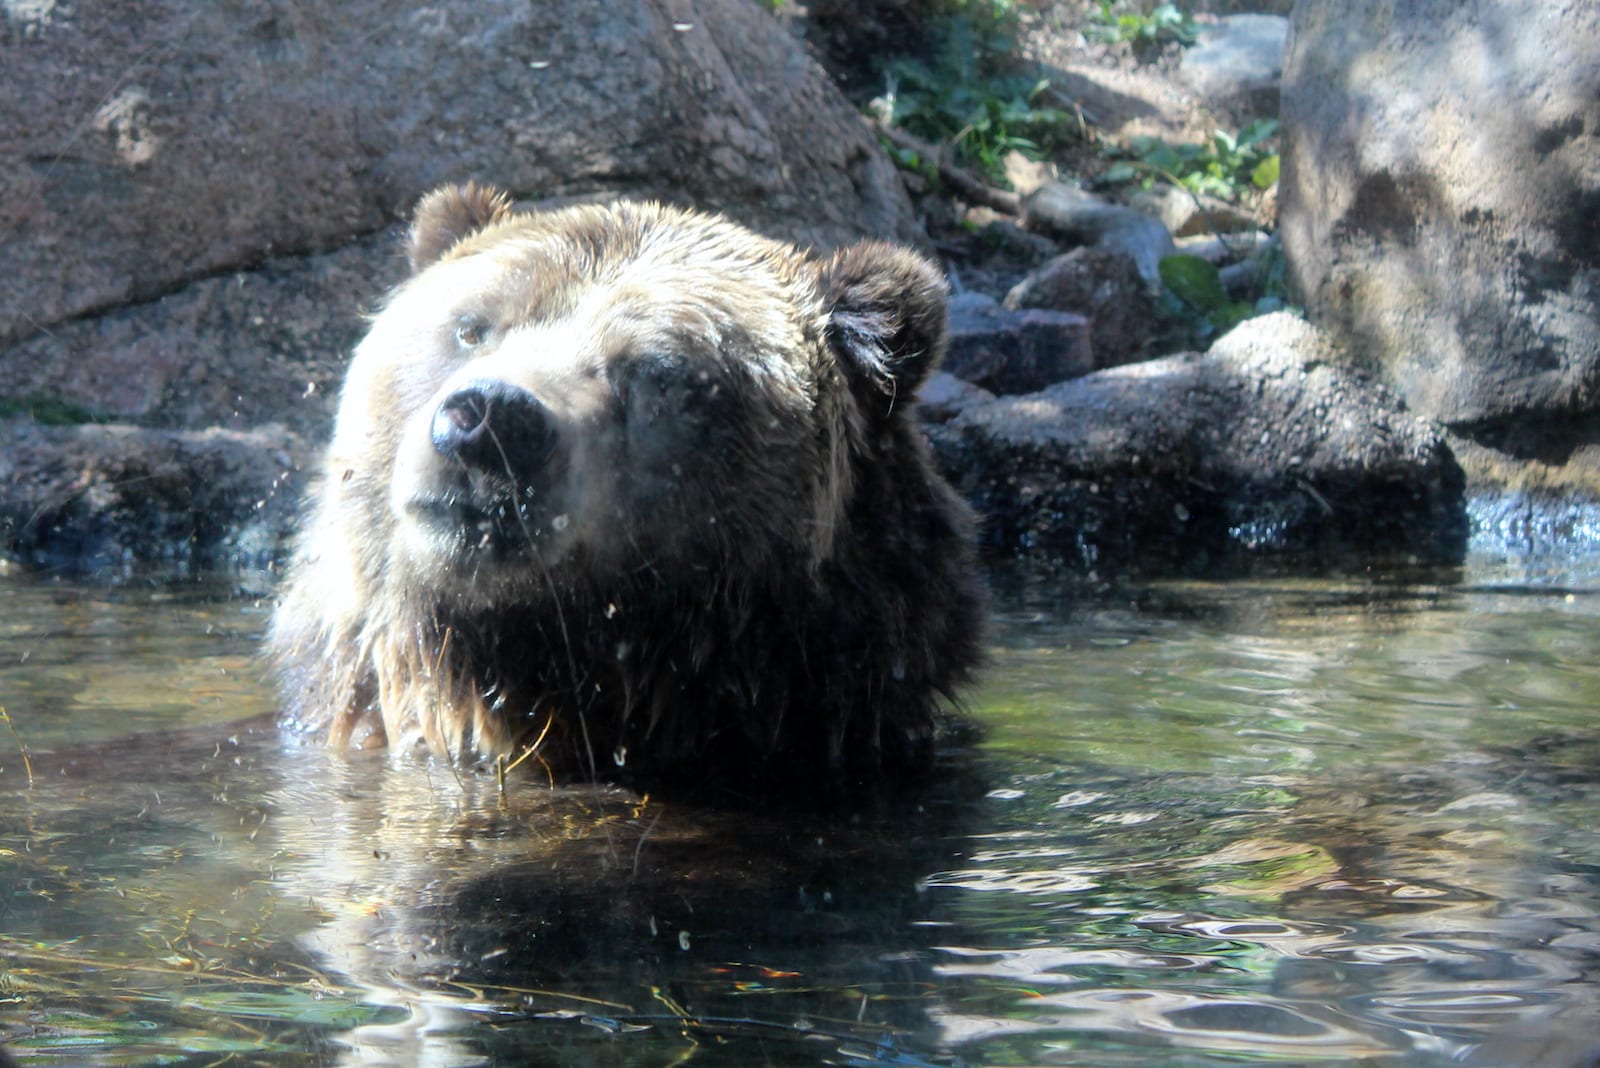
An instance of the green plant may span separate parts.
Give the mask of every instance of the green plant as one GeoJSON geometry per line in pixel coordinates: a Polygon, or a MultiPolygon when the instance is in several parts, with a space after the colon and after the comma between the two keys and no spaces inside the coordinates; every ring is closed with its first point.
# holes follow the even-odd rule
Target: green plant
{"type": "Polygon", "coordinates": [[[1162,309],[1170,323],[1192,343],[1202,344],[1247,319],[1279,310],[1299,311],[1288,304],[1281,247],[1275,243],[1256,255],[1254,283],[1244,299],[1237,299],[1229,294],[1223,283],[1219,269],[1209,261],[1193,255],[1179,254],[1163,257],[1159,262],[1159,273],[1165,289],[1162,299],[1162,309]]]}
{"type": "Polygon", "coordinates": [[[1156,137],[1135,137],[1129,147],[1131,158],[1115,162],[1101,178],[1112,185],[1137,181],[1147,189],[1161,179],[1193,192],[1238,202],[1249,190],[1266,190],[1278,180],[1279,158],[1271,143],[1279,130],[1276,119],[1258,119],[1245,126],[1237,135],[1219,130],[1203,145],[1172,145],[1156,137]]]}
{"type": "MultiPolygon", "coordinates": [[[[882,69],[887,86],[884,121],[930,143],[952,146],[956,161],[999,183],[1004,183],[1004,156],[1014,150],[1037,160],[1069,140],[1074,125],[1071,115],[1044,102],[1048,82],[1019,72],[1013,56],[1015,20],[1014,5],[1000,0],[956,0],[929,26],[930,49],[925,57],[899,56],[888,61],[882,69]]],[[[902,166],[925,171],[928,162],[901,148],[894,153],[902,166]]]]}
{"type": "Polygon", "coordinates": [[[1090,24],[1084,28],[1085,36],[1093,40],[1130,44],[1137,50],[1150,49],[1171,40],[1183,45],[1193,44],[1198,36],[1198,29],[1191,15],[1172,3],[1131,4],[1123,0],[1100,0],[1098,8],[1090,13],[1090,24]]]}

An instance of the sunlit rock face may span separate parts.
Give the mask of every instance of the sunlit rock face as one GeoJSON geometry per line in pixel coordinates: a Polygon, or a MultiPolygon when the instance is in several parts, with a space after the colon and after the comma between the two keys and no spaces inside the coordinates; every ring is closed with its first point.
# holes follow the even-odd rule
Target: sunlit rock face
{"type": "Polygon", "coordinates": [[[336,427],[270,638],[293,722],[340,745],[388,745],[467,758],[534,759],[558,774],[763,790],[777,783],[838,783],[924,767],[932,755],[938,705],[975,663],[981,602],[966,510],[932,468],[910,402],[945,343],[945,284],[920,256],[873,242],[818,259],[710,216],[639,203],[517,214],[502,194],[471,186],[438,190],[418,207],[409,248],[413,274],[376,318],[347,371],[336,427]]]}
{"type": "Polygon", "coordinates": [[[1283,84],[1284,163],[1279,216],[1292,279],[1308,312],[1347,342],[1356,357],[1383,368],[1414,412],[1458,427],[1499,426],[1521,419],[1535,439],[1571,436],[1554,418],[1592,414],[1600,378],[1600,252],[1595,223],[1600,195],[1600,69],[1591,61],[1600,45],[1600,13],[1590,5],[1553,5],[1537,0],[1489,4],[1434,0],[1365,0],[1343,4],[1300,4],[1294,14],[1283,84]]]}

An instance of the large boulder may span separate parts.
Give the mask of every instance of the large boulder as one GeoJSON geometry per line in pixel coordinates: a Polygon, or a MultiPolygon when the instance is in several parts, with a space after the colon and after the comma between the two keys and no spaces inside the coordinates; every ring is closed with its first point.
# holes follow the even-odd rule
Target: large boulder
{"type": "Polygon", "coordinates": [[[46,422],[130,422],[172,428],[216,426],[242,430],[273,421],[315,438],[325,434],[349,352],[364,331],[364,318],[403,271],[404,257],[391,233],[359,239],[325,253],[278,257],[247,268],[197,279],[157,300],[120,306],[96,315],[73,317],[0,349],[0,411],[18,414],[38,412],[46,422]]]}
{"type": "Polygon", "coordinates": [[[1461,472],[1435,428],[1403,410],[1392,395],[1362,372],[1336,367],[1336,352],[1326,335],[1284,312],[1245,322],[1202,354],[1186,354],[1099,371],[1029,395],[976,402],[928,430],[950,479],[984,515],[989,547],[1087,575],[1206,573],[1264,558],[1304,565],[1359,560],[1453,562],[1465,551],[1467,527],[1461,472]]]}
{"type": "Polygon", "coordinates": [[[0,311],[0,474],[12,488],[0,503],[0,554],[55,568],[124,570],[153,562],[170,570],[262,562],[287,526],[306,443],[323,439],[347,354],[382,295],[404,273],[401,220],[430,186],[473,177],[506,185],[526,200],[622,195],[692,202],[804,245],[827,247],[868,235],[925,241],[896,173],[865,125],[781,22],[749,0],[449,1],[410,9],[367,0],[283,5],[193,0],[8,5],[0,38],[0,311]]]}
{"type": "Polygon", "coordinates": [[[1340,336],[1355,356],[1381,368],[1413,410],[1472,434],[1475,428],[1521,426],[1524,452],[1572,431],[1567,417],[1593,414],[1600,395],[1600,67],[1600,5],[1539,0],[1354,0],[1339,4],[1299,3],[1295,9],[1285,68],[1282,104],[1284,145],[1279,217],[1292,285],[1311,317],[1340,336]]]}
{"type": "Polygon", "coordinates": [[[389,225],[430,186],[469,177],[492,180],[528,197],[613,190],[685,199],[806,244],[832,245],[865,233],[914,238],[916,223],[891,166],[857,116],[783,26],[750,0],[454,1],[414,8],[367,0],[282,5],[176,0],[89,1],[13,6],[0,39],[0,131],[0,277],[0,342],[20,338],[65,319],[167,294],[199,277],[257,263],[269,256],[324,250],[389,225]]]}

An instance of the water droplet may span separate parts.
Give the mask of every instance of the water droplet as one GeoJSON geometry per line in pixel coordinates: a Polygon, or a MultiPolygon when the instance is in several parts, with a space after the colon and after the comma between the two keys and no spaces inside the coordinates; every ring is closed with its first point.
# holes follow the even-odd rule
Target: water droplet
{"type": "Polygon", "coordinates": [[[569,524],[569,516],[565,514],[554,516],[551,522],[551,526],[554,531],[558,533],[565,531],[569,524]]]}

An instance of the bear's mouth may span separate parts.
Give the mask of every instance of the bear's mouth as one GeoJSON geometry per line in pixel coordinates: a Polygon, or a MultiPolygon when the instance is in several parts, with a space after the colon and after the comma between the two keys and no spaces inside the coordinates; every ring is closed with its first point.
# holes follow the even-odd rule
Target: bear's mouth
{"type": "Polygon", "coordinates": [[[438,496],[422,496],[409,499],[404,510],[408,519],[431,536],[436,545],[452,553],[465,556],[485,555],[497,559],[526,555],[538,539],[566,529],[566,516],[538,517],[525,499],[521,501],[506,496],[480,502],[464,495],[447,494],[438,496]]]}

